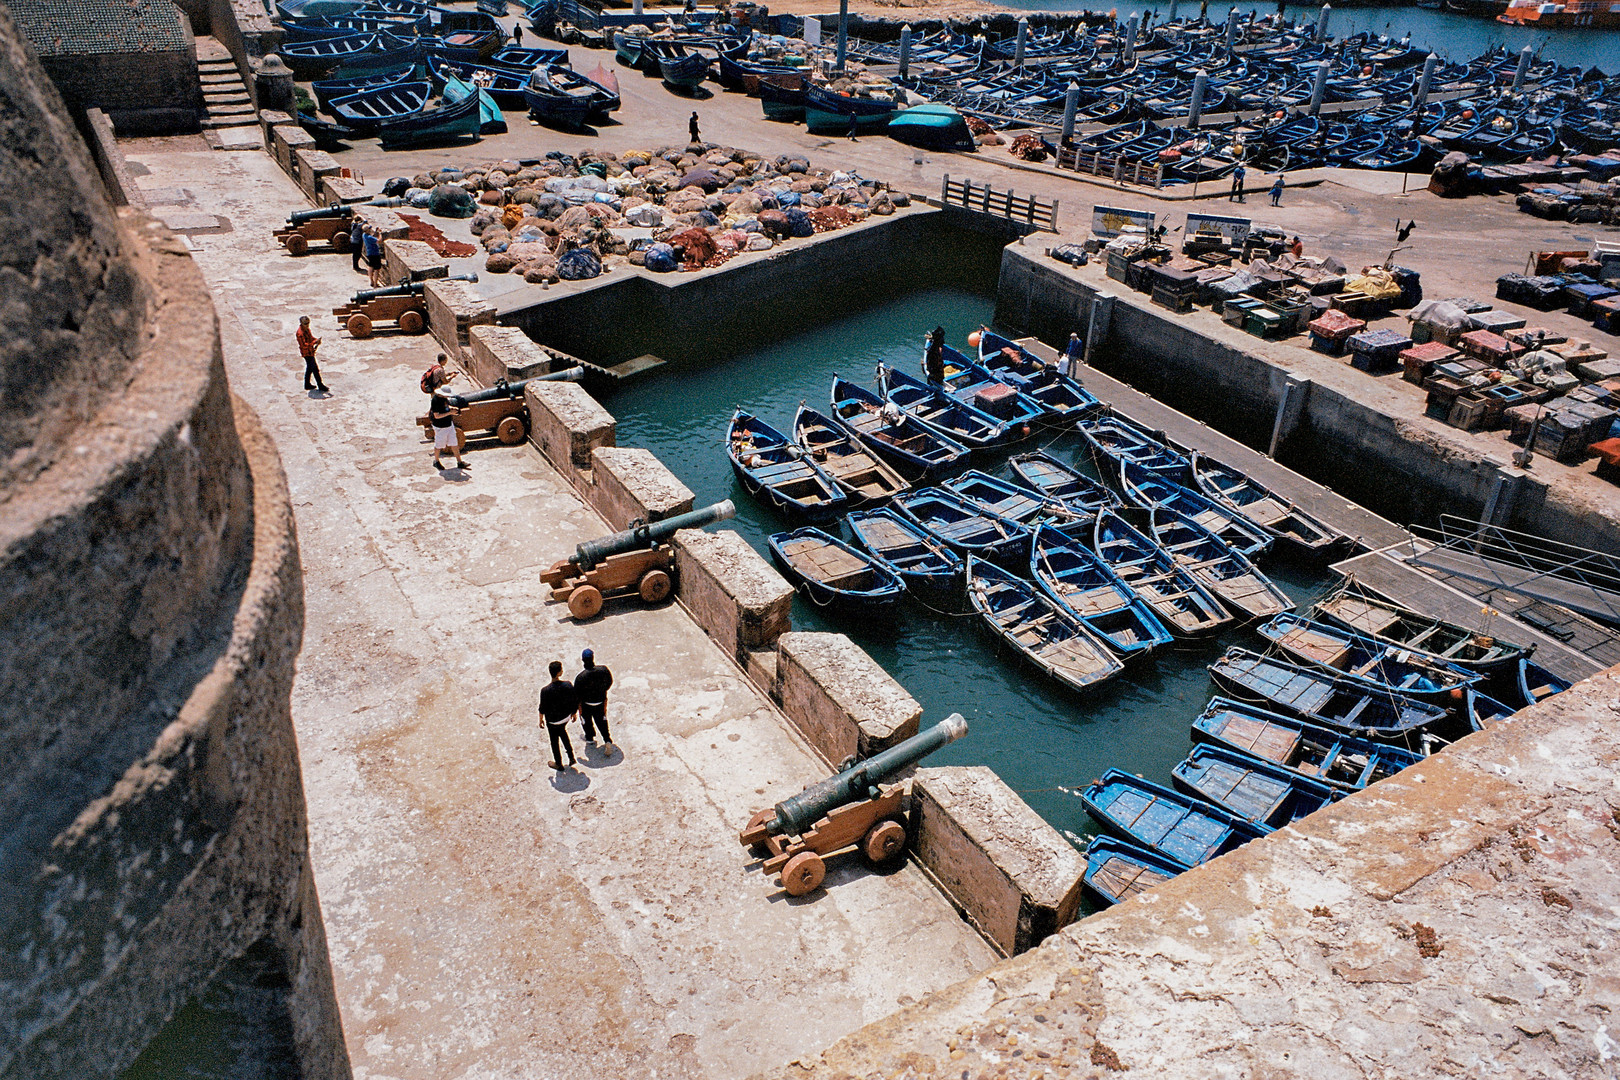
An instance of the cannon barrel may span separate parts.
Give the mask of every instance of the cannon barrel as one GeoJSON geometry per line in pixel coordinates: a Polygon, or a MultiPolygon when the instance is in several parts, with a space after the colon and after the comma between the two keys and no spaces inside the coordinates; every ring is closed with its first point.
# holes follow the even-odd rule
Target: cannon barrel
{"type": "Polygon", "coordinates": [[[289,214],[288,222],[290,226],[296,226],[307,221],[325,218],[348,217],[352,212],[349,206],[338,204],[334,204],[327,207],[301,211],[296,211],[289,214]]]}
{"type": "Polygon", "coordinates": [[[967,733],[968,725],[962,714],[954,713],[936,725],[890,748],[862,761],[776,804],[773,818],[765,823],[765,829],[770,835],[801,834],[811,829],[815,823],[839,807],[874,797],[878,785],[940,748],[957,740],[967,733]]]}
{"type": "Polygon", "coordinates": [[[653,523],[636,525],[628,530],[578,545],[575,554],[569,561],[587,572],[608,557],[626,552],[651,548],[673,536],[680,529],[697,528],[735,517],[736,505],[729,499],[710,506],[653,523]]]}
{"type": "MultiPolygon", "coordinates": [[[[356,292],[349,302],[353,305],[375,299],[397,296],[419,295],[425,290],[426,280],[356,292]]],[[[475,282],[479,279],[476,274],[470,274],[437,279],[443,281],[464,281],[475,282]]]]}
{"type": "Polygon", "coordinates": [[[489,388],[450,397],[450,404],[459,408],[475,403],[494,400],[513,399],[523,396],[525,387],[532,382],[561,381],[581,382],[585,376],[585,368],[580,365],[567,369],[510,383],[502,378],[489,388]]]}

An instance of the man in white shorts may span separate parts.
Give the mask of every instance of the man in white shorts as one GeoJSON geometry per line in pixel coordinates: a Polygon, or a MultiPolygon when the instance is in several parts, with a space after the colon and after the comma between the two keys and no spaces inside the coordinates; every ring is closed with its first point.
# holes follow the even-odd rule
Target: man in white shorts
{"type": "Polygon", "coordinates": [[[431,395],[429,415],[434,438],[434,462],[436,469],[444,469],[441,459],[443,449],[451,449],[457,469],[466,469],[460,454],[458,433],[454,423],[454,416],[459,411],[452,406],[445,387],[441,387],[431,395]]]}

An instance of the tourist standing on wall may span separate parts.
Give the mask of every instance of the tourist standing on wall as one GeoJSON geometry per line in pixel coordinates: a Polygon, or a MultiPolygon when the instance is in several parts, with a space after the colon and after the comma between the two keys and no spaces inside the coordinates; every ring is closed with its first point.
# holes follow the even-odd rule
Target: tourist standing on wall
{"type": "Polygon", "coordinates": [[[538,709],[549,738],[553,757],[548,764],[559,773],[566,770],[562,763],[562,750],[567,749],[569,762],[566,768],[571,769],[577,762],[566,727],[579,708],[575,686],[562,678],[563,664],[559,661],[552,661],[549,666],[551,680],[541,691],[538,709]]]}
{"type": "Polygon", "coordinates": [[[323,393],[327,392],[316,358],[316,351],[322,340],[313,335],[310,325],[310,319],[307,315],[301,317],[295,337],[305,364],[304,383],[304,390],[316,389],[323,393]]]}
{"type": "Polygon", "coordinates": [[[365,229],[364,240],[365,257],[369,270],[371,288],[378,288],[383,264],[383,259],[381,246],[378,230],[374,225],[365,229]]]}
{"type": "Polygon", "coordinates": [[[929,337],[924,362],[924,367],[927,381],[932,384],[943,384],[945,376],[943,351],[945,346],[945,333],[943,327],[936,327],[929,337]]]}
{"type": "Polygon", "coordinates": [[[586,742],[594,742],[598,727],[601,732],[604,751],[611,751],[614,747],[606,716],[607,695],[614,679],[608,667],[595,664],[593,650],[586,648],[581,655],[583,669],[574,679],[573,685],[579,700],[579,710],[586,742]]]}
{"type": "Polygon", "coordinates": [[[361,271],[361,260],[364,254],[364,247],[365,225],[363,218],[355,213],[350,232],[350,241],[353,270],[357,273],[361,271]]]}

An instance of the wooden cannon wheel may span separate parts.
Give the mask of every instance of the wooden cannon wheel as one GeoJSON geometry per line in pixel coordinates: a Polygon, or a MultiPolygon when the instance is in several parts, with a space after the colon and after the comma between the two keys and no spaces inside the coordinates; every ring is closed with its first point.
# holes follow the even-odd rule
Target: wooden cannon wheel
{"type": "Polygon", "coordinates": [[[638,585],[638,591],[643,601],[649,604],[661,602],[670,595],[672,584],[669,574],[662,569],[651,569],[641,576],[638,585]]]}
{"type": "Polygon", "coordinates": [[[339,253],[349,253],[351,249],[350,235],[348,231],[340,229],[333,233],[331,239],[331,244],[334,250],[339,253]]]}
{"type": "Polygon", "coordinates": [[[410,309],[401,313],[398,317],[398,324],[401,330],[408,334],[418,334],[424,332],[426,328],[426,321],[422,312],[416,309],[410,309]]]}
{"type": "Polygon", "coordinates": [[[356,313],[349,316],[345,324],[348,331],[353,338],[362,339],[369,338],[372,333],[372,323],[369,317],[361,313],[356,313]]]}
{"type": "Polygon", "coordinates": [[[868,862],[875,866],[881,866],[891,862],[904,851],[907,838],[905,826],[897,820],[890,818],[876,823],[866,833],[861,842],[861,850],[868,862]]]}
{"type": "MultiPolygon", "coordinates": [[[[501,443],[508,445],[515,445],[523,441],[527,433],[522,418],[518,416],[509,416],[502,419],[495,429],[497,437],[501,443]]],[[[402,315],[401,321],[402,327],[406,318],[402,315]]]]}
{"type": "Polygon", "coordinates": [[[785,891],[791,896],[803,896],[813,891],[822,884],[825,874],[825,863],[819,854],[806,851],[793,856],[783,868],[781,875],[782,885],[785,891]]]}
{"type": "Polygon", "coordinates": [[[603,604],[602,592],[594,586],[586,584],[574,589],[568,599],[568,607],[572,616],[578,620],[585,620],[593,617],[601,611],[603,604]]]}
{"type": "Polygon", "coordinates": [[[293,256],[302,256],[308,253],[309,247],[308,239],[300,233],[294,232],[286,236],[284,242],[287,249],[293,256]]]}
{"type": "MultiPolygon", "coordinates": [[[[762,826],[776,815],[773,806],[754,812],[741,835],[746,836],[762,826]]],[[[766,850],[766,845],[761,842],[749,846],[758,853],[766,850]]]]}

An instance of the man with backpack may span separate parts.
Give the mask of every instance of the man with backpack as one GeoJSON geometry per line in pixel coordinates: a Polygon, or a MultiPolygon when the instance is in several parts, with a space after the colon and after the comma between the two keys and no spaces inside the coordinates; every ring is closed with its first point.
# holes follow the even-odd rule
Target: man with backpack
{"type": "Polygon", "coordinates": [[[458,376],[459,372],[447,369],[448,357],[443,353],[439,353],[436,358],[434,364],[424,371],[420,383],[420,388],[423,393],[432,394],[440,388],[458,376]]]}

